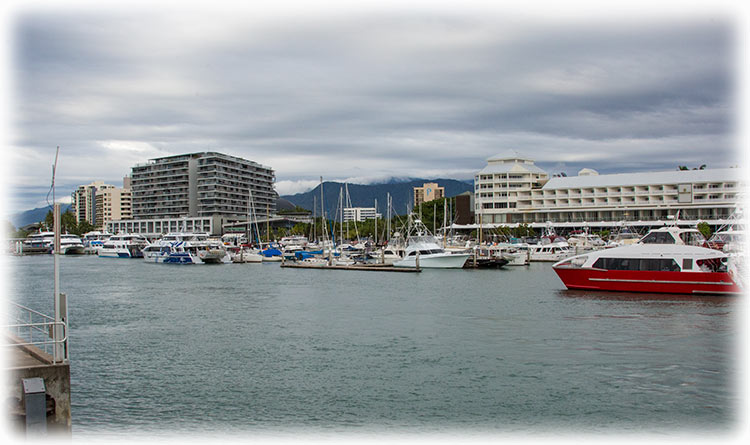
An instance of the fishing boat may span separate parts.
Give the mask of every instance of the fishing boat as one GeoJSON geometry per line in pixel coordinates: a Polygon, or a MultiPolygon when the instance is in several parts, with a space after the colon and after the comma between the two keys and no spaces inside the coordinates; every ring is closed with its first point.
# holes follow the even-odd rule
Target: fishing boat
{"type": "Polygon", "coordinates": [[[650,244],[646,243],[601,250],[571,257],[555,263],[552,267],[568,289],[661,293],[700,294],[736,294],[742,291],[739,281],[731,271],[727,255],[717,250],[682,244],[650,244]]]}
{"type": "Polygon", "coordinates": [[[393,267],[428,268],[462,268],[470,256],[470,253],[451,253],[446,251],[438,244],[436,240],[419,219],[414,219],[410,216],[411,222],[407,238],[407,242],[402,259],[393,262],[393,267]]]}
{"type": "Polygon", "coordinates": [[[147,239],[141,235],[133,234],[117,234],[109,237],[101,246],[98,250],[98,256],[102,258],[142,258],[143,254],[142,249],[149,244],[147,239]]]}

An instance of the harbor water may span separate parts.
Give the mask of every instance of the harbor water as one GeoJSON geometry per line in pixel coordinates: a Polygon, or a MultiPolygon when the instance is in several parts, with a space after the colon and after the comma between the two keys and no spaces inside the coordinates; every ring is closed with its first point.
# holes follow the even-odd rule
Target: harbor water
{"type": "MultiPolygon", "coordinates": [[[[548,263],[498,270],[428,270],[412,274],[279,268],[279,263],[184,266],[147,264],[140,260],[61,257],[61,289],[69,300],[73,434],[77,437],[95,434],[293,432],[352,433],[376,431],[404,432],[539,433],[729,433],[738,423],[737,360],[738,307],[741,297],[702,297],[566,291],[548,263]]],[[[6,258],[8,299],[48,314],[53,314],[53,257],[45,255],[6,258]]]]}

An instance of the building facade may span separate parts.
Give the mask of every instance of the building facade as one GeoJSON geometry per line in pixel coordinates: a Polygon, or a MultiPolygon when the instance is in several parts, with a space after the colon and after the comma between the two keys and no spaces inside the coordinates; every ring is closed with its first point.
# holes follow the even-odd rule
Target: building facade
{"type": "Polygon", "coordinates": [[[276,194],[273,187],[275,176],[273,169],[244,159],[213,152],[203,152],[152,159],[149,163],[135,166],[132,170],[133,214],[134,219],[204,217],[217,214],[228,217],[246,217],[250,212],[250,202],[252,201],[256,215],[265,217],[275,206],[276,194]]]}
{"type": "Polygon", "coordinates": [[[128,219],[132,217],[131,208],[131,194],[129,186],[129,177],[123,180],[124,187],[120,188],[100,181],[95,181],[87,185],[81,185],[73,192],[71,208],[76,217],[76,223],[79,224],[84,221],[88,222],[98,230],[103,230],[109,221],[116,219],[128,219]]]}
{"type": "Polygon", "coordinates": [[[498,155],[488,159],[488,165],[475,175],[474,187],[475,191],[475,215],[482,218],[482,223],[510,223],[516,213],[520,200],[534,189],[540,189],[549,179],[549,175],[543,170],[535,165],[533,161],[514,152],[503,155],[498,155]]]}
{"type": "Polygon", "coordinates": [[[130,188],[125,187],[121,188],[112,187],[104,189],[97,193],[95,198],[96,204],[95,227],[98,231],[104,229],[111,220],[128,220],[132,219],[132,196],[130,188]]]}
{"type": "MultiPolygon", "coordinates": [[[[135,222],[124,227],[132,227],[142,233],[159,234],[166,228],[189,226],[196,228],[210,228],[209,233],[220,234],[224,223],[248,219],[252,212],[258,218],[267,218],[275,210],[277,195],[274,189],[275,174],[273,169],[245,159],[215,152],[200,152],[152,159],[147,163],[133,166],[131,176],[132,198],[132,216],[135,222]]],[[[115,224],[111,228],[121,227],[115,224]]]]}
{"type": "Polygon", "coordinates": [[[369,219],[381,218],[383,216],[381,214],[377,213],[374,207],[369,208],[357,207],[352,207],[348,208],[343,208],[343,218],[344,222],[350,221],[354,221],[359,222],[369,219]]]}
{"type": "Polygon", "coordinates": [[[94,225],[96,222],[96,196],[98,190],[103,190],[107,188],[114,188],[114,186],[106,184],[101,181],[95,181],[89,184],[80,186],[71,194],[71,209],[75,216],[77,225],[84,221],[94,225]]]}
{"type": "Polygon", "coordinates": [[[422,187],[413,187],[413,200],[415,208],[422,204],[422,203],[427,202],[445,197],[444,187],[440,187],[437,183],[424,183],[422,187]]]}
{"type": "MultiPolygon", "coordinates": [[[[483,224],[616,222],[621,221],[664,221],[679,214],[679,220],[700,220],[717,224],[731,215],[740,202],[740,195],[745,186],[743,172],[740,168],[633,173],[599,175],[595,170],[582,169],[578,176],[550,178],[538,168],[528,169],[528,160],[523,161],[524,172],[502,172],[497,165],[506,166],[511,160],[505,158],[501,164],[491,163],[475,176],[475,212],[483,224]],[[503,182],[503,175],[513,176],[517,183],[503,182]]],[[[520,163],[521,159],[515,159],[512,163],[520,163]]]]}

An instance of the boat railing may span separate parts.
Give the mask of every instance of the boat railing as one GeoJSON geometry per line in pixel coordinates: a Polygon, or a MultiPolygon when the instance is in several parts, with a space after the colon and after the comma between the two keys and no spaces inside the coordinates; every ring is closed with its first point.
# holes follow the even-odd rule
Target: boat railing
{"type": "Polygon", "coordinates": [[[4,346],[18,348],[35,347],[50,355],[53,363],[67,363],[69,358],[67,345],[68,335],[67,323],[63,321],[56,322],[54,318],[14,302],[9,302],[5,328],[7,333],[17,337],[11,341],[6,342],[4,346]]]}

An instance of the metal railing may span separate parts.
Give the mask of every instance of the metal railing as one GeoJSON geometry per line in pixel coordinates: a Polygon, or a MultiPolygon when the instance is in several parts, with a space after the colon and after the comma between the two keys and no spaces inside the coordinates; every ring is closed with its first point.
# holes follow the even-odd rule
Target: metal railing
{"type": "Polygon", "coordinates": [[[13,302],[9,302],[9,308],[12,313],[7,313],[6,331],[16,336],[21,342],[7,342],[6,347],[14,347],[35,346],[51,356],[53,363],[66,363],[69,359],[67,346],[68,334],[67,324],[65,320],[56,322],[54,318],[13,302]]]}

